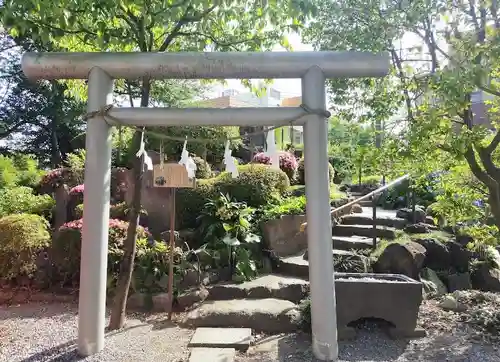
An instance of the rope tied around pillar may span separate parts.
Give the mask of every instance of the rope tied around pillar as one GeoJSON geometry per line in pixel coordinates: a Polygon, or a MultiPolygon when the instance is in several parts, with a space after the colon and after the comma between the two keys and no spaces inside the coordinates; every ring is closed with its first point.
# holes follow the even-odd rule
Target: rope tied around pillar
{"type": "MultiPolygon", "coordinates": [[[[307,113],[291,120],[284,120],[278,125],[266,128],[266,129],[248,133],[249,132],[244,133],[243,135],[225,138],[212,138],[208,139],[202,138],[190,139],[189,142],[208,143],[214,143],[238,140],[246,138],[246,137],[260,135],[288,125],[292,125],[303,117],[310,115],[317,115],[327,119],[331,117],[331,112],[324,109],[313,109],[302,103],[299,107],[307,113]]],[[[102,117],[109,126],[114,126],[116,125],[130,128],[140,132],[143,132],[149,136],[159,139],[169,140],[182,142],[186,141],[186,137],[181,137],[169,136],[156,132],[147,130],[143,127],[135,126],[123,123],[117,118],[109,114],[114,107],[112,104],[108,104],[97,110],[89,112],[84,115],[84,119],[87,121],[92,118],[98,117],[102,117]]]]}

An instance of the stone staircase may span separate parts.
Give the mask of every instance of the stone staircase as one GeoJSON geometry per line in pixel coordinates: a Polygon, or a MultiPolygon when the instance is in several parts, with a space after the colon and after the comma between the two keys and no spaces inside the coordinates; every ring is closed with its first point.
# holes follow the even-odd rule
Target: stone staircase
{"type": "MultiPolygon", "coordinates": [[[[308,295],[309,285],[309,266],[307,249],[298,255],[282,258],[277,269],[271,274],[262,276],[254,280],[238,284],[228,282],[207,287],[208,293],[205,300],[196,308],[188,312],[183,321],[184,326],[200,329],[201,333],[212,335],[220,334],[222,341],[227,334],[249,333],[249,330],[258,333],[272,334],[297,331],[300,318],[299,303],[308,295]],[[237,328],[234,332],[226,331],[227,328],[237,328]]],[[[373,248],[373,235],[376,234],[377,238],[395,239],[397,229],[403,229],[407,222],[403,219],[397,218],[395,211],[377,210],[377,227],[374,231],[371,205],[363,202],[362,212],[343,216],[340,221],[332,230],[332,254],[335,260],[353,260],[361,263],[365,257],[351,250],[367,250],[373,248]]],[[[235,348],[243,352],[249,347],[251,338],[246,338],[243,346],[227,346],[212,339],[207,343],[192,343],[193,352],[190,361],[207,360],[208,352],[212,356],[210,361],[234,361],[235,348]]]]}

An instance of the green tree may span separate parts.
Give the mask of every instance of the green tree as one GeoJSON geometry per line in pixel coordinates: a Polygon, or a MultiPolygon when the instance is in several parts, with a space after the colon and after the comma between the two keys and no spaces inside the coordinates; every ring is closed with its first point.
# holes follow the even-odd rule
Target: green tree
{"type": "MultiPolygon", "coordinates": [[[[265,50],[283,40],[283,34],[292,29],[297,29],[309,13],[308,2],[289,0],[264,2],[260,1],[186,1],[138,1],[122,0],[118,2],[109,0],[90,1],[80,0],[65,0],[53,2],[6,0],[1,11],[4,23],[12,33],[29,34],[56,43],[59,48],[71,51],[140,51],[144,52],[189,51],[265,50]]],[[[130,221],[115,303],[111,317],[110,329],[123,327],[125,317],[126,299],[133,269],[135,253],[136,230],[139,220],[142,168],[142,160],[136,159],[133,168],[135,183],[133,203],[130,212],[130,221]]],[[[148,107],[157,83],[148,78],[140,80],[140,107],[148,107]]],[[[134,150],[139,148],[141,133],[135,132],[132,142],[134,150]]],[[[78,90],[82,82],[71,82],[74,90],[78,90]]]]}
{"type": "Polygon", "coordinates": [[[28,39],[10,37],[5,32],[0,34],[0,52],[1,56],[0,63],[3,67],[0,71],[0,87],[5,91],[0,100],[0,138],[5,141],[3,152],[8,153],[22,152],[35,155],[44,164],[54,168],[60,165],[68,153],[83,146],[85,140],[79,135],[83,134],[83,121],[81,116],[85,104],[66,95],[67,86],[61,83],[45,81],[36,83],[28,81],[20,70],[19,59],[21,50],[41,50],[39,46],[28,39]]]}
{"type": "Polygon", "coordinates": [[[383,2],[375,1],[345,0],[333,2],[325,0],[317,0],[319,16],[314,20],[307,32],[306,39],[312,41],[318,49],[344,50],[381,51],[389,52],[391,57],[391,74],[384,79],[375,80],[357,79],[331,81],[330,85],[338,105],[343,107],[356,105],[355,109],[379,119],[386,119],[399,113],[403,115],[400,127],[405,138],[398,152],[398,156],[409,158],[421,168],[431,165],[435,166],[438,159],[465,160],[474,176],[486,186],[491,210],[496,220],[496,225],[500,227],[500,170],[497,156],[500,134],[497,130],[498,115],[500,55],[499,29],[500,23],[496,3],[474,0],[449,2],[440,0],[404,2],[393,0],[383,2]],[[480,93],[486,99],[486,117],[480,122],[472,99],[480,93]],[[448,155],[436,157],[438,152],[448,155]]]}

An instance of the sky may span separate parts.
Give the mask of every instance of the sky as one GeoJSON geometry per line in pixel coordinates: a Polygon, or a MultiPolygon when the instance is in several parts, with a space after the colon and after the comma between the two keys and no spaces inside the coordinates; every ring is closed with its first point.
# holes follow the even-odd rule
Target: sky
{"type": "MultiPolygon", "coordinates": [[[[272,85],[272,87],[280,92],[284,98],[299,96],[301,95],[301,79],[276,79],[272,85]]],[[[230,89],[235,89],[241,92],[248,92],[248,89],[241,85],[240,79],[228,79],[226,85],[220,85],[214,86],[213,90],[210,94],[210,97],[216,97],[221,96],[223,90],[230,89]]],[[[314,48],[310,45],[303,44],[299,35],[297,34],[289,34],[289,41],[294,51],[312,51],[314,48]]],[[[287,51],[279,45],[273,48],[273,51],[287,51]]]]}

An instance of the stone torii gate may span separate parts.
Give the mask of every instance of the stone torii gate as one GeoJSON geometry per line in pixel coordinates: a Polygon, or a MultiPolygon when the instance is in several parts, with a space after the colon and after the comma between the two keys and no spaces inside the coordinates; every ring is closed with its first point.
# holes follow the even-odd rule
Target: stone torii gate
{"type": "Polygon", "coordinates": [[[22,59],[22,69],[29,79],[88,79],[88,112],[96,115],[87,122],[83,237],[81,255],[81,277],[80,282],[78,350],[84,356],[95,354],[104,348],[107,254],[111,164],[111,127],[97,111],[113,103],[113,79],[138,79],[146,76],[152,79],[201,79],[302,78],[302,102],[306,107],[200,109],[138,108],[113,108],[109,111],[110,119],[118,119],[125,125],[147,126],[196,125],[209,126],[271,126],[277,123],[302,117],[296,123],[304,125],[304,141],[306,169],[306,187],[309,261],[313,346],[314,355],[321,360],[337,360],[338,353],[334,282],[332,256],[332,235],[330,214],[327,147],[328,123],[324,116],[304,110],[326,111],[325,80],[330,78],[381,77],[388,73],[389,59],[388,54],[374,54],[359,52],[268,52],[198,53],[185,52],[181,53],[25,53],[22,59]]]}

